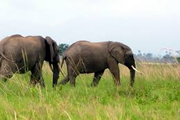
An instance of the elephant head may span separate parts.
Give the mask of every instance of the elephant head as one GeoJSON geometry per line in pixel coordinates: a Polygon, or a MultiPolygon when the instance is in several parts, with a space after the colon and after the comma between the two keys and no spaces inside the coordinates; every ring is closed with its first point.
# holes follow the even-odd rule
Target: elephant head
{"type": "Polygon", "coordinates": [[[116,59],[117,62],[123,64],[129,68],[131,77],[131,81],[130,85],[133,86],[134,83],[135,73],[136,70],[135,69],[136,65],[135,67],[135,62],[133,54],[131,48],[130,48],[127,46],[121,43],[117,42],[111,42],[109,46],[109,52],[112,57],[116,59]]]}
{"type": "Polygon", "coordinates": [[[59,48],[54,40],[48,36],[45,38],[47,43],[46,46],[46,56],[45,60],[48,61],[52,71],[53,71],[53,86],[56,85],[59,77],[59,72],[60,70],[58,64],[60,61],[58,51],[59,53],[59,48]],[[52,67],[53,64],[53,69],[52,67]]]}

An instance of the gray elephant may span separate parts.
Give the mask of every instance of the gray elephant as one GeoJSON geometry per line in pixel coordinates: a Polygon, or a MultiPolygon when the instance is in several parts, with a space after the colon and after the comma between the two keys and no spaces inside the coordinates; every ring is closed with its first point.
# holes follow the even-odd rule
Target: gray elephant
{"type": "Polygon", "coordinates": [[[59,61],[58,50],[59,50],[57,45],[56,42],[49,37],[44,38],[40,36],[30,36],[24,37],[20,35],[12,35],[12,36],[4,38],[4,39],[0,41],[0,79],[2,79],[6,81],[7,78],[11,78],[14,73],[24,73],[28,71],[31,71],[31,76],[30,83],[34,85],[39,82],[41,86],[45,86],[44,81],[42,75],[42,67],[44,60],[49,62],[50,65],[53,72],[53,86],[57,84],[57,81],[59,77],[59,72],[60,70],[58,64],[60,60],[59,61]]]}
{"type": "Polygon", "coordinates": [[[94,43],[86,41],[78,41],[73,44],[64,52],[61,67],[62,67],[64,61],[66,62],[67,66],[67,76],[59,83],[61,84],[65,84],[69,81],[74,87],[75,85],[75,80],[77,76],[81,73],[94,73],[94,77],[93,81],[91,85],[93,86],[97,86],[106,68],[108,68],[112,74],[115,80],[115,85],[120,85],[120,79],[118,63],[124,64],[124,65],[128,67],[130,71],[131,79],[130,85],[133,87],[136,69],[135,68],[135,62],[132,51],[128,46],[118,42],[114,42],[110,41],[106,42],[100,42],[94,43]]]}

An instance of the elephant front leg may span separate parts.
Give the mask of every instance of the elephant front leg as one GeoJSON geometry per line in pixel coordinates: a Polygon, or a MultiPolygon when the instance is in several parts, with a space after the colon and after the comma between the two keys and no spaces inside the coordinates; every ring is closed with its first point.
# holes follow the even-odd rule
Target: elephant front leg
{"type": "Polygon", "coordinates": [[[95,72],[94,76],[93,81],[91,84],[91,86],[97,86],[104,72],[104,70],[101,70],[103,71],[95,72]]]}
{"type": "Polygon", "coordinates": [[[115,59],[111,58],[113,59],[111,59],[107,62],[110,62],[108,63],[109,65],[109,69],[113,76],[114,77],[116,86],[119,86],[120,84],[120,77],[118,64],[115,59]]]}

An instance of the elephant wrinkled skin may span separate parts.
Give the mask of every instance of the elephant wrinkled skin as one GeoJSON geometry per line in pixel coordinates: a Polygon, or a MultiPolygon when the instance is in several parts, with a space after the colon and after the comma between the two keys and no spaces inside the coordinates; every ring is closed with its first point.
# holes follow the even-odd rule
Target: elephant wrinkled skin
{"type": "Polygon", "coordinates": [[[135,68],[135,62],[132,51],[128,46],[118,42],[114,42],[110,41],[106,42],[100,42],[94,43],[86,41],[78,41],[73,44],[65,51],[63,55],[63,59],[61,67],[62,67],[64,60],[65,60],[67,67],[67,76],[59,83],[61,84],[65,84],[69,81],[74,87],[75,85],[75,80],[77,76],[81,73],[94,73],[94,77],[93,81],[91,85],[93,86],[97,86],[101,77],[103,74],[105,69],[108,68],[112,74],[115,80],[115,85],[120,85],[120,79],[118,63],[124,64],[124,65],[128,67],[130,71],[131,79],[130,85],[133,87],[135,75],[135,71],[133,67],[135,68]]]}
{"type": "Polygon", "coordinates": [[[44,81],[42,75],[42,67],[44,60],[48,61],[51,67],[52,65],[53,67],[53,86],[57,84],[57,81],[59,77],[59,69],[58,62],[59,64],[58,47],[56,43],[56,42],[49,37],[44,38],[40,36],[30,36],[24,37],[20,35],[12,35],[12,36],[4,38],[4,39],[0,41],[0,79],[2,79],[6,80],[7,78],[11,78],[14,73],[24,73],[28,71],[31,71],[31,78],[30,83],[34,85],[39,82],[41,86],[45,86],[44,81]]]}

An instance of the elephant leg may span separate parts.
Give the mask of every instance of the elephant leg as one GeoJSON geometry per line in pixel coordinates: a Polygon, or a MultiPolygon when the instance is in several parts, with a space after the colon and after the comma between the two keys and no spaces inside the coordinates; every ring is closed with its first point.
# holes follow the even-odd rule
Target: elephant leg
{"type": "Polygon", "coordinates": [[[62,81],[58,84],[63,84],[63,85],[67,83],[68,81],[69,83],[70,78],[70,76],[69,78],[71,71],[70,73],[71,70],[68,64],[67,67],[67,74],[65,78],[61,80],[62,81]]]}
{"type": "Polygon", "coordinates": [[[76,75],[72,75],[70,78],[70,84],[75,87],[75,80],[77,76],[76,75]]]}
{"type": "Polygon", "coordinates": [[[11,68],[6,61],[2,61],[0,71],[0,79],[4,81],[5,83],[7,80],[7,79],[12,77],[13,76],[13,72],[11,68]]]}
{"type": "Polygon", "coordinates": [[[69,80],[69,75],[68,75],[62,80],[61,81],[59,84],[63,84],[63,85],[67,83],[69,80]]]}
{"type": "Polygon", "coordinates": [[[93,81],[91,84],[91,86],[97,86],[104,72],[104,70],[101,70],[103,71],[95,72],[94,76],[93,81]]]}
{"type": "Polygon", "coordinates": [[[75,87],[75,80],[78,75],[78,74],[74,68],[69,68],[69,80],[71,85],[75,87]]]}
{"type": "Polygon", "coordinates": [[[1,72],[0,70],[0,79],[5,82],[7,81],[7,79],[11,78],[13,75],[13,73],[5,71],[6,70],[2,70],[1,72]]]}
{"type": "Polygon", "coordinates": [[[69,81],[71,82],[69,83],[73,86],[75,86],[75,80],[78,74],[79,73],[75,72],[75,70],[71,67],[67,65],[67,70],[68,74],[67,75],[60,83],[61,84],[65,84],[69,81]]]}
{"type": "Polygon", "coordinates": [[[69,81],[71,82],[69,83],[73,86],[75,86],[75,80],[77,76],[78,75],[72,74],[68,74],[60,83],[60,84],[64,84],[63,85],[67,83],[69,81]]]}
{"type": "Polygon", "coordinates": [[[68,74],[60,83],[60,84],[64,84],[63,85],[70,81],[70,84],[73,86],[75,86],[75,83],[76,75],[73,75],[69,74],[71,75],[68,74]]]}
{"type": "Polygon", "coordinates": [[[0,75],[0,79],[5,82],[10,78],[14,75],[13,74],[7,73],[8,74],[4,73],[1,73],[0,75]]]}
{"type": "Polygon", "coordinates": [[[38,82],[42,87],[45,87],[44,78],[43,80],[42,73],[42,65],[41,65],[37,63],[33,68],[31,71],[32,74],[31,75],[30,85],[31,83],[34,87],[38,82]]]}
{"type": "Polygon", "coordinates": [[[120,77],[118,64],[116,60],[112,58],[112,60],[111,58],[108,62],[109,66],[109,69],[113,76],[115,80],[115,83],[117,86],[120,85],[120,77]]]}

